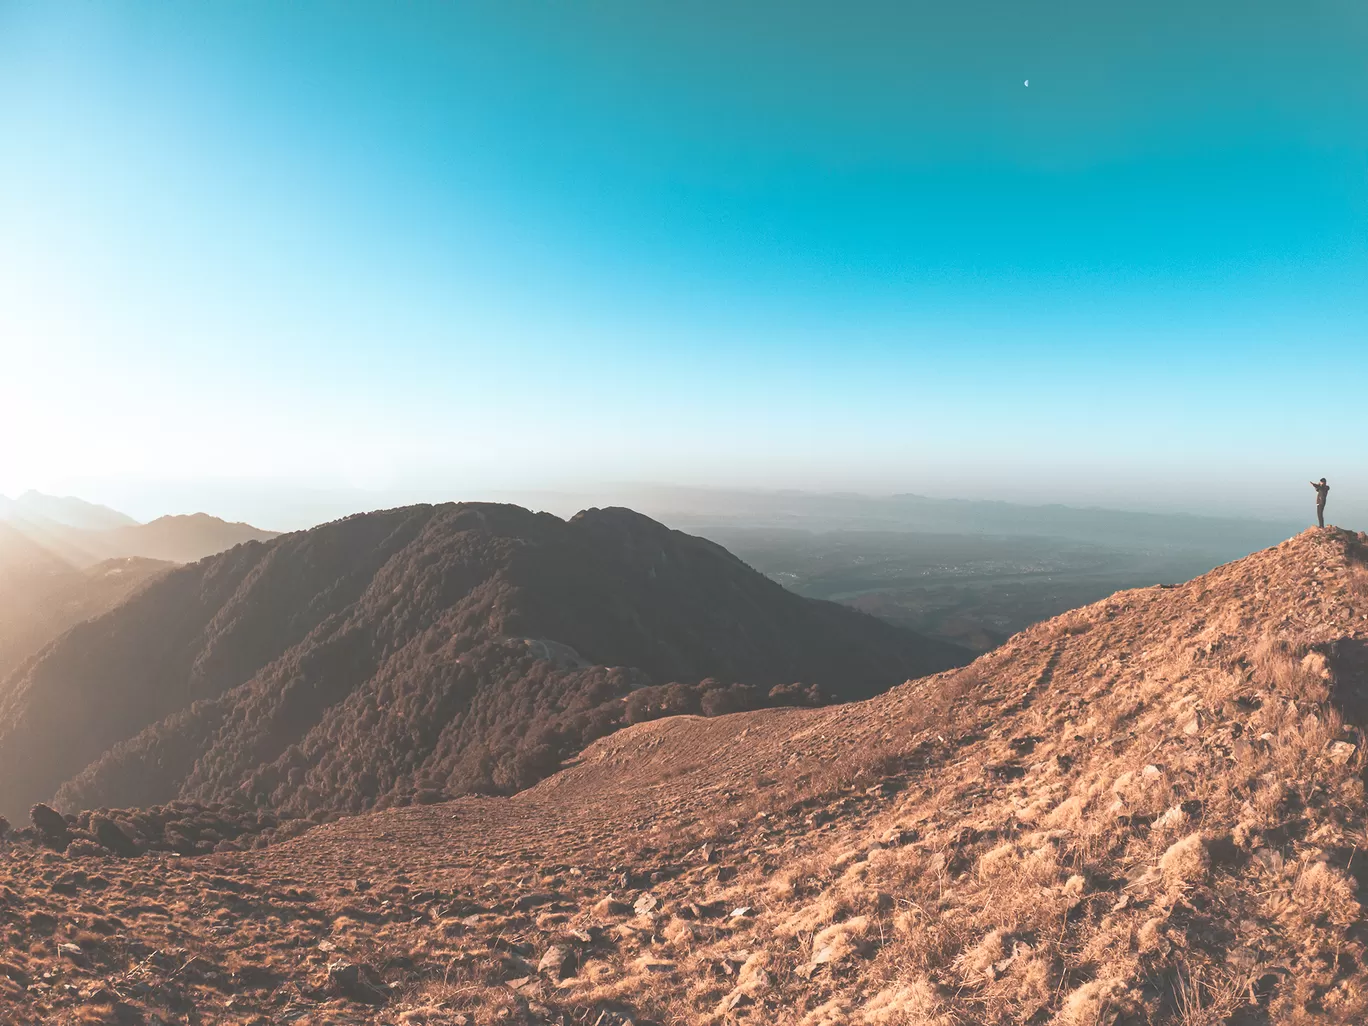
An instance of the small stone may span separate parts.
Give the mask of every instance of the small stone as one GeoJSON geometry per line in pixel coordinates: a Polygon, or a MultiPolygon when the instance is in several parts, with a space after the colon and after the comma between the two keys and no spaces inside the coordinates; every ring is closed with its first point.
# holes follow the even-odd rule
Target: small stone
{"type": "Polygon", "coordinates": [[[537,968],[538,973],[544,974],[556,979],[562,979],[569,975],[568,969],[572,960],[571,952],[567,947],[560,945],[552,945],[545,952],[539,962],[537,968]]]}
{"type": "Polygon", "coordinates": [[[89,967],[89,958],[79,946],[73,943],[63,943],[58,945],[58,953],[69,961],[78,966],[84,968],[89,967]]]}
{"type": "Polygon", "coordinates": [[[751,906],[741,906],[732,910],[729,917],[735,919],[750,917],[755,913],[751,906]]]}
{"type": "Polygon", "coordinates": [[[595,915],[602,917],[617,917],[625,915],[632,911],[632,907],[625,903],[606,896],[593,906],[592,911],[595,915]]]}
{"type": "Polygon", "coordinates": [[[557,895],[547,892],[535,892],[520,896],[514,903],[514,909],[521,911],[528,911],[534,908],[554,903],[557,899],[557,895]]]}
{"type": "Polygon", "coordinates": [[[672,972],[677,964],[672,960],[650,955],[643,955],[632,964],[636,967],[651,973],[665,973],[672,972]]]}
{"type": "Polygon", "coordinates": [[[918,838],[918,831],[905,829],[900,827],[895,827],[886,832],[880,840],[883,845],[889,847],[901,846],[915,842],[918,838]]]}
{"type": "Polygon", "coordinates": [[[232,972],[232,982],[238,986],[248,989],[270,989],[279,984],[280,978],[277,972],[268,966],[247,963],[239,966],[232,972]]]}
{"type": "Polygon", "coordinates": [[[639,915],[647,915],[654,911],[659,905],[659,899],[649,892],[643,892],[637,899],[633,907],[634,911],[639,915]]]}
{"type": "Polygon", "coordinates": [[[328,965],[328,981],[333,990],[341,995],[364,1003],[379,1004],[387,1001],[389,988],[380,980],[379,975],[372,967],[363,963],[355,963],[340,961],[328,965]]]}
{"type": "Polygon", "coordinates": [[[1356,752],[1356,745],[1342,741],[1334,741],[1327,746],[1327,752],[1331,762],[1340,765],[1346,765],[1356,752]]]}

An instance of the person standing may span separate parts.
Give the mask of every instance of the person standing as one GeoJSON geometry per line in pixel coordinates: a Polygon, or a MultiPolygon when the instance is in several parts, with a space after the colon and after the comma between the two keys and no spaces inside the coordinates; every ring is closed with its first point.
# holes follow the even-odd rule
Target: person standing
{"type": "Polygon", "coordinates": [[[1319,527],[1324,528],[1325,524],[1324,517],[1324,510],[1329,489],[1326,479],[1322,477],[1319,482],[1311,481],[1311,485],[1317,494],[1316,504],[1318,523],[1319,527]]]}

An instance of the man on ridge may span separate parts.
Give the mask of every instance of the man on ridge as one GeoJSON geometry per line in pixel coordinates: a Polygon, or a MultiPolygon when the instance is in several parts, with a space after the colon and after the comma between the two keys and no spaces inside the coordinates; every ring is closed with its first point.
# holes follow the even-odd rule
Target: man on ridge
{"type": "Polygon", "coordinates": [[[1318,522],[1319,527],[1324,528],[1325,524],[1324,519],[1324,510],[1329,489],[1326,478],[1322,477],[1319,482],[1311,481],[1311,486],[1315,489],[1317,494],[1316,503],[1318,522]]]}

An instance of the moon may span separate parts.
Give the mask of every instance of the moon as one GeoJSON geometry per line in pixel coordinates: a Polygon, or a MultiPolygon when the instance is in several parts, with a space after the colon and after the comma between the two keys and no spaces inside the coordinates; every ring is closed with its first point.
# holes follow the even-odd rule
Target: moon
{"type": "Polygon", "coordinates": [[[1024,85],[1025,87],[1029,87],[1029,79],[1028,79],[1024,81],[1024,85]]]}

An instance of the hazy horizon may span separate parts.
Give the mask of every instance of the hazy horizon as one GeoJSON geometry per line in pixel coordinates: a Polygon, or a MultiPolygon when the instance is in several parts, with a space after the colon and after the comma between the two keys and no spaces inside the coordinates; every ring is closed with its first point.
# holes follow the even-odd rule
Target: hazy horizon
{"type": "MultiPolygon", "coordinates": [[[[202,513],[275,531],[300,530],[357,513],[422,503],[471,502],[510,503],[567,517],[594,506],[626,506],[692,532],[700,525],[742,522],[770,524],[776,517],[811,530],[842,530],[866,520],[874,531],[899,500],[927,500],[933,504],[980,506],[1002,505],[1023,511],[1055,508],[1084,513],[1133,514],[1175,518],[1175,527],[1188,517],[1284,527],[1293,531],[1305,518],[1294,512],[1284,515],[1213,509],[1197,510],[1136,502],[1129,505],[1062,501],[1039,502],[1013,498],[861,492],[674,486],[640,482],[619,482],[568,489],[472,489],[468,491],[324,489],[278,493],[265,486],[230,485],[215,489],[174,492],[143,492],[126,484],[112,493],[59,495],[101,505],[144,523],[161,517],[202,513]]],[[[0,492],[0,502],[23,494],[0,492]]]]}
{"type": "Polygon", "coordinates": [[[922,5],[588,5],[0,3],[0,431],[0,493],[70,493],[146,517],[199,510],[282,530],[375,505],[548,493],[603,495],[642,486],[923,495],[1312,521],[1311,477],[1330,479],[1329,521],[1368,528],[1368,477],[1362,461],[1368,283],[1368,7],[1326,0],[1304,5],[1159,3],[1129,10],[1078,3],[922,5]]]}

